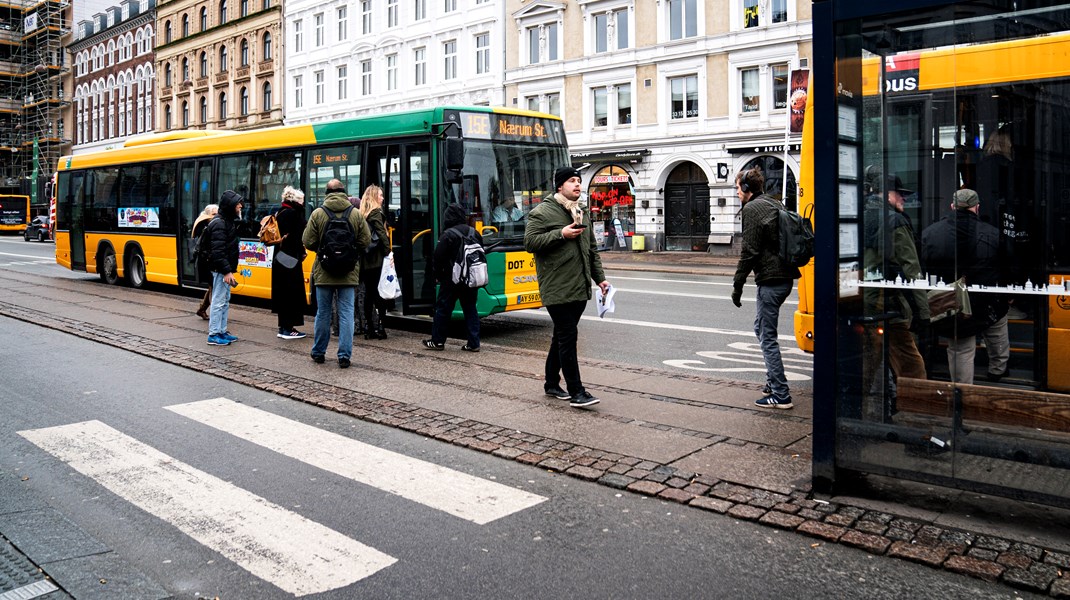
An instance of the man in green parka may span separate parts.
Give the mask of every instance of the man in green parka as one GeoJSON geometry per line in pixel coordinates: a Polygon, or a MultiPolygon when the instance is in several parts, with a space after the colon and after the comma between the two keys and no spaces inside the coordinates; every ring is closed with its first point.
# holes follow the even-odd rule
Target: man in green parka
{"type": "Polygon", "coordinates": [[[546,360],[544,391],[549,396],[560,399],[569,399],[571,406],[581,408],[595,404],[600,401],[584,389],[580,376],[577,353],[578,324],[591,297],[592,280],[606,293],[610,286],[604,274],[594,238],[589,226],[590,220],[579,202],[581,179],[579,171],[571,167],[561,167],[554,172],[555,194],[548,196],[529,213],[524,239],[525,249],[534,255],[541,299],[554,324],[553,336],[546,360]],[[562,374],[566,383],[567,391],[559,387],[562,374]]]}

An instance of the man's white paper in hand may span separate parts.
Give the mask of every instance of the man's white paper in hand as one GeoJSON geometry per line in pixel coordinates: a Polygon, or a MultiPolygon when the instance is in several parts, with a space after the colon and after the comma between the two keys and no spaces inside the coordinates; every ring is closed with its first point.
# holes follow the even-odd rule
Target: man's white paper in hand
{"type": "Polygon", "coordinates": [[[606,312],[615,312],[614,297],[617,290],[611,285],[608,286],[608,290],[604,295],[601,288],[597,286],[595,287],[596,305],[599,317],[602,318],[606,312]]]}

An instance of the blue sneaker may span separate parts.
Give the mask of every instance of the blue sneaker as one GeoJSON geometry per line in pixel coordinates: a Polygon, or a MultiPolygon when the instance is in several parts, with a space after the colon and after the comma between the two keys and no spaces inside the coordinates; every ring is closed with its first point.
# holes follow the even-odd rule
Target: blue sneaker
{"type": "Polygon", "coordinates": [[[232,343],[240,340],[239,338],[233,335],[228,331],[223,332],[220,336],[228,341],[228,343],[232,343]]]}
{"type": "Polygon", "coordinates": [[[774,395],[770,395],[755,401],[756,406],[765,408],[782,409],[792,409],[793,407],[792,399],[789,395],[786,399],[779,399],[774,395]]]}
{"type": "Polygon", "coordinates": [[[228,345],[232,342],[225,337],[221,335],[215,334],[217,335],[209,335],[207,339],[207,344],[209,345],[224,346],[228,345]]]}

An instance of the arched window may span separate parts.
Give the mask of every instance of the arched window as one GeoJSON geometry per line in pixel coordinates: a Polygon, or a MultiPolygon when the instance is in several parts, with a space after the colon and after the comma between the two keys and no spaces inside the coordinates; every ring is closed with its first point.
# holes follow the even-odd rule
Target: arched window
{"type": "Polygon", "coordinates": [[[222,24],[227,22],[227,5],[226,0],[221,0],[219,7],[219,23],[222,24]]]}
{"type": "Polygon", "coordinates": [[[165,39],[165,43],[170,43],[172,40],[172,30],[171,21],[166,21],[164,27],[165,39]]]}
{"type": "Polygon", "coordinates": [[[202,7],[199,18],[200,24],[200,31],[206,31],[208,28],[208,20],[207,9],[202,7]]]}
{"type": "Polygon", "coordinates": [[[241,116],[247,116],[249,112],[249,96],[247,87],[242,87],[240,91],[240,107],[239,111],[241,116]]]}
{"type": "Polygon", "coordinates": [[[265,82],[263,85],[262,95],[263,99],[263,111],[268,112],[272,109],[272,90],[270,82],[265,82]]]}
{"type": "Polygon", "coordinates": [[[227,97],[225,92],[221,92],[219,95],[219,107],[218,116],[221,121],[227,119],[227,97]]]}
{"type": "Polygon", "coordinates": [[[200,100],[200,120],[201,124],[207,124],[208,120],[208,104],[206,96],[202,96],[200,100]]]}
{"type": "Polygon", "coordinates": [[[164,105],[164,117],[165,129],[170,130],[172,127],[172,113],[170,105],[164,105]]]}
{"type": "Polygon", "coordinates": [[[242,39],[240,47],[240,66],[244,67],[249,66],[249,45],[247,39],[242,39]]]}
{"type": "Polygon", "coordinates": [[[190,20],[188,15],[183,15],[182,20],[182,33],[183,37],[188,37],[190,34],[190,20]]]}
{"type": "Polygon", "coordinates": [[[182,124],[183,128],[189,128],[189,109],[188,102],[183,101],[182,106],[182,124]]]}
{"type": "Polygon", "coordinates": [[[164,67],[164,87],[172,87],[172,71],[170,63],[166,63],[164,67]]]}
{"type": "Polygon", "coordinates": [[[271,35],[269,32],[265,32],[263,38],[263,44],[262,61],[268,61],[272,60],[271,39],[271,35]]]}
{"type": "Polygon", "coordinates": [[[182,81],[189,81],[190,77],[189,64],[188,58],[182,58],[182,71],[181,69],[182,76],[182,81]]]}
{"type": "Polygon", "coordinates": [[[226,45],[221,45],[219,53],[219,72],[226,72],[228,69],[228,58],[227,49],[226,45]]]}
{"type": "Polygon", "coordinates": [[[203,50],[200,55],[200,77],[204,78],[208,76],[208,64],[207,53],[203,50]]]}

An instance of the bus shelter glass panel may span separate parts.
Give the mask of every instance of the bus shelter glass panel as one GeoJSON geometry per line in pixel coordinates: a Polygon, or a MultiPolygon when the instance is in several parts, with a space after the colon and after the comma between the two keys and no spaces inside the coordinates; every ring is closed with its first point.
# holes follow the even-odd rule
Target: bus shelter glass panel
{"type": "Polygon", "coordinates": [[[1070,64],[1063,59],[1070,47],[1070,5],[1040,2],[1020,10],[1010,0],[976,3],[836,23],[837,132],[840,390],[837,407],[837,467],[866,472],[889,473],[976,489],[996,489],[1059,504],[1070,504],[1070,213],[1070,64]]]}

